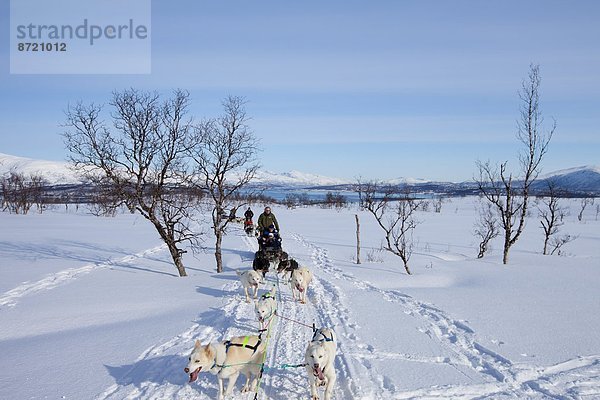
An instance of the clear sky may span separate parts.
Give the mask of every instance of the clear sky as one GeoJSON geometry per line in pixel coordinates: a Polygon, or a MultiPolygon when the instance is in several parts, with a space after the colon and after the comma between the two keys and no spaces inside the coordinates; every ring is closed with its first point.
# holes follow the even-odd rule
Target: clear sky
{"type": "Polygon", "coordinates": [[[472,178],[476,160],[514,161],[517,150],[515,135],[519,103],[517,92],[532,62],[540,65],[542,78],[541,99],[543,112],[548,122],[553,116],[559,124],[544,166],[544,172],[600,162],[600,1],[401,1],[296,1],[226,0],[152,1],[152,74],[143,75],[10,75],[9,70],[9,0],[0,0],[0,153],[62,161],[66,155],[60,134],[66,106],[79,100],[104,103],[110,98],[111,91],[131,87],[168,92],[174,88],[188,89],[192,98],[192,113],[199,118],[218,114],[222,98],[229,94],[247,97],[252,129],[263,142],[262,163],[265,168],[278,172],[294,170],[344,178],[363,177],[387,179],[401,176],[456,181],[472,178]]]}

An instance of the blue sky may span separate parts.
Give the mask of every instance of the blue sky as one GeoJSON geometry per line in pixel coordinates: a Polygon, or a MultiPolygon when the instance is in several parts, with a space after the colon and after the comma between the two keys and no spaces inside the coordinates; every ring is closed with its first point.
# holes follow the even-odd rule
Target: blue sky
{"type": "Polygon", "coordinates": [[[544,166],[544,171],[600,163],[600,15],[600,1],[311,1],[295,2],[271,1],[152,1],[152,74],[144,75],[9,75],[9,1],[0,0],[0,152],[28,157],[63,160],[66,155],[60,134],[66,106],[77,101],[106,103],[112,90],[132,87],[167,92],[176,87],[191,91],[193,114],[199,118],[218,114],[221,99],[229,94],[246,96],[253,130],[263,143],[262,163],[265,168],[276,171],[296,170],[346,178],[360,176],[374,178],[412,177],[457,181],[472,178],[476,159],[514,162],[518,149],[514,134],[519,104],[517,92],[531,62],[540,64],[542,79],[541,96],[543,112],[548,121],[553,116],[559,125],[544,166]]]}

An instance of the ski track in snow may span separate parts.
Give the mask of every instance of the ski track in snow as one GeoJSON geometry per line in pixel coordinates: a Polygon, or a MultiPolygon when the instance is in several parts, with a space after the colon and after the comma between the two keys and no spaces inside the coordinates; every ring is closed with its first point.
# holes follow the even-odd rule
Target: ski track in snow
{"type": "Polygon", "coordinates": [[[143,251],[135,254],[126,256],[119,259],[106,262],[99,262],[76,268],[69,268],[49,275],[39,281],[31,282],[26,282],[6,292],[0,296],[0,307],[14,307],[22,297],[42,291],[49,290],[73,280],[99,269],[122,264],[128,264],[138,259],[165,249],[166,245],[163,244],[143,251]]]}
{"type": "MultiPolygon", "coordinates": [[[[365,360],[372,358],[412,360],[418,362],[446,363],[456,367],[461,365],[466,366],[482,376],[484,383],[471,385],[442,386],[402,392],[392,386],[391,393],[385,393],[386,385],[376,394],[375,398],[414,399],[496,399],[500,398],[533,399],[591,399],[600,397],[600,355],[580,357],[548,367],[540,367],[521,364],[513,364],[509,359],[486,347],[477,341],[475,332],[465,322],[451,318],[447,313],[432,305],[422,302],[396,290],[383,290],[366,281],[362,281],[334,266],[325,249],[310,242],[300,235],[294,233],[293,238],[312,251],[313,264],[330,276],[349,282],[359,289],[380,295],[384,300],[402,305],[405,313],[421,320],[427,326],[422,331],[432,339],[440,342],[454,353],[455,357],[445,358],[424,359],[402,354],[391,354],[374,351],[372,346],[365,352],[355,352],[350,356],[365,360]]],[[[338,288],[329,282],[323,281],[330,291],[339,292],[338,288]]]]}

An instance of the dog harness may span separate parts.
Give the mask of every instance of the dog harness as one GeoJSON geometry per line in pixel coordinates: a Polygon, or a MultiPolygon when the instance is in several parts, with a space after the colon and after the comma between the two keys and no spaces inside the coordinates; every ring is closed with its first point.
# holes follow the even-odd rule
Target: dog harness
{"type": "Polygon", "coordinates": [[[257,350],[261,343],[261,338],[259,334],[257,343],[253,346],[252,346],[248,344],[250,337],[251,336],[245,336],[242,342],[243,343],[234,343],[228,340],[223,343],[226,347],[226,354],[230,347],[234,346],[238,347],[247,348],[253,350],[253,355],[257,350]]]}
{"type": "MultiPolygon", "coordinates": [[[[253,346],[248,345],[249,340],[251,336],[245,336],[242,343],[234,343],[229,340],[222,343],[226,346],[225,352],[227,355],[229,348],[233,346],[247,348],[253,350],[252,354],[256,353],[256,352],[262,341],[261,338],[262,332],[258,336],[258,342],[253,346]]],[[[216,360],[215,358],[214,364],[208,369],[212,369],[216,367],[220,368],[219,372],[224,369],[228,365],[223,365],[217,364],[216,360]]]]}
{"type": "Polygon", "coordinates": [[[331,337],[327,337],[322,331],[323,330],[319,329],[314,332],[314,333],[311,341],[326,342],[332,342],[334,341],[333,336],[333,332],[331,333],[331,337]],[[321,339],[317,339],[317,335],[320,334],[322,338],[321,339]]]}
{"type": "Polygon", "coordinates": [[[261,296],[261,300],[265,300],[269,298],[271,298],[275,299],[273,295],[269,292],[266,293],[261,296]]]}

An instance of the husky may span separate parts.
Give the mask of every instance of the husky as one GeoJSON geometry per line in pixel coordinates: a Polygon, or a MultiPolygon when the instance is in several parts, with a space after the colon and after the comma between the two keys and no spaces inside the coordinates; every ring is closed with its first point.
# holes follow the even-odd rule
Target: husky
{"type": "Polygon", "coordinates": [[[253,270],[262,273],[262,277],[266,277],[266,273],[269,271],[270,265],[270,261],[263,255],[261,253],[257,252],[253,261],[253,270]]]}
{"type": "Polygon", "coordinates": [[[299,268],[299,265],[297,261],[291,258],[287,258],[289,259],[280,260],[277,268],[277,272],[278,274],[283,272],[283,278],[285,282],[287,280],[285,279],[290,279],[293,271],[299,268]]]}
{"type": "Polygon", "coordinates": [[[337,340],[334,330],[327,328],[321,328],[316,330],[311,341],[309,343],[305,355],[306,370],[308,375],[311,393],[311,400],[319,400],[317,387],[325,386],[324,396],[324,400],[329,400],[331,399],[336,380],[336,374],[334,364],[337,346],[337,340]]]}
{"type": "Polygon", "coordinates": [[[262,295],[258,301],[255,301],[255,308],[257,316],[259,323],[259,330],[261,331],[267,329],[270,323],[276,312],[277,308],[277,302],[275,296],[276,290],[275,286],[271,291],[262,295]]]}
{"type": "Polygon", "coordinates": [[[254,289],[253,297],[256,299],[258,296],[258,292],[259,286],[262,282],[261,274],[256,271],[252,270],[245,271],[241,272],[238,270],[236,270],[237,275],[238,275],[243,286],[246,298],[246,302],[250,303],[249,293],[248,290],[250,289],[254,289]]]}
{"type": "Polygon", "coordinates": [[[294,300],[299,300],[302,304],[306,304],[306,292],[311,281],[313,277],[312,273],[309,269],[305,267],[301,267],[301,268],[294,270],[291,275],[292,292],[294,300]]]}
{"type": "Polygon", "coordinates": [[[194,347],[189,358],[189,363],[183,371],[189,375],[189,383],[193,382],[197,379],[200,372],[205,371],[217,375],[219,390],[218,400],[222,400],[231,394],[240,373],[246,376],[247,380],[241,391],[243,393],[256,390],[257,384],[266,347],[260,336],[239,336],[224,342],[212,343],[202,346],[199,340],[196,340],[194,347]],[[226,390],[224,391],[224,379],[229,379],[226,390]]]}

